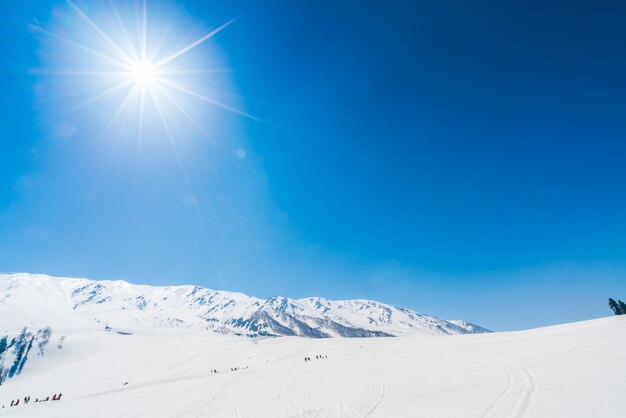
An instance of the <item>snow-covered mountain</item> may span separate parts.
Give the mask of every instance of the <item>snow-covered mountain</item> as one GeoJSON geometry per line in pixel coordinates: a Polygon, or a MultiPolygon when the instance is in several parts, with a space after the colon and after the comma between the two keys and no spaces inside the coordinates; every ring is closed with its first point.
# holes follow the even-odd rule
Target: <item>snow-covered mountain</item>
{"type": "Polygon", "coordinates": [[[179,327],[203,329],[222,333],[254,337],[263,336],[349,337],[371,337],[419,334],[460,334],[489,332],[484,328],[462,321],[448,321],[370,300],[354,300],[334,301],[316,297],[297,299],[275,297],[265,300],[234,292],[218,291],[196,286],[158,286],[136,285],[123,281],[95,281],[86,279],[60,278],[37,274],[0,274],[0,330],[18,329],[24,326],[50,326],[56,330],[103,329],[124,334],[147,328],[179,327]]]}

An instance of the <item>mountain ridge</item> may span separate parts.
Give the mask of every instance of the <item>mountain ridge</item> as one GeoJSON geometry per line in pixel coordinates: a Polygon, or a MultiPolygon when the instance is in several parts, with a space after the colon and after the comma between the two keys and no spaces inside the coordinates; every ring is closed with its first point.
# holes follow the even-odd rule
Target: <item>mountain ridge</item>
{"type": "Polygon", "coordinates": [[[127,334],[143,328],[161,328],[182,327],[204,329],[218,333],[254,337],[298,336],[316,338],[341,337],[385,337],[416,334],[443,335],[490,332],[480,326],[459,320],[445,320],[375,301],[363,299],[345,300],[331,300],[319,297],[295,299],[279,296],[263,299],[237,292],[215,290],[193,285],[162,286],[138,285],[122,280],[93,280],[81,278],[61,278],[41,274],[21,273],[0,273],[0,312],[5,310],[12,315],[0,315],[0,328],[18,328],[27,324],[59,328],[82,329],[87,328],[111,330],[127,334]],[[34,309],[24,308],[34,305],[34,309]]]}

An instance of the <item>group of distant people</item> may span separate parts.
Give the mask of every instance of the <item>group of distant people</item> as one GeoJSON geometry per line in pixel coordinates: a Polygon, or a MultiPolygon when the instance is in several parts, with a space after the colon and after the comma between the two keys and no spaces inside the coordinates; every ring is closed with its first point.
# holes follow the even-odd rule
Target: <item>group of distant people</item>
{"type": "MultiPolygon", "coordinates": [[[[239,367],[231,367],[231,371],[237,371],[242,370],[242,368],[238,366],[239,367]]],[[[243,370],[248,369],[249,366],[247,366],[243,368],[243,370]]]]}
{"type": "MultiPolygon", "coordinates": [[[[51,400],[49,395],[48,397],[42,399],[36,398],[34,401],[34,403],[40,402],[44,402],[52,400],[53,401],[61,400],[62,394],[62,393],[57,394],[53,394],[51,400]]],[[[18,406],[20,403],[21,399],[19,398],[15,400],[11,400],[10,407],[18,406]]],[[[31,396],[27,396],[23,398],[23,404],[28,404],[31,400],[31,396]]],[[[1,408],[5,408],[4,404],[1,408]]]]}
{"type": "MultiPolygon", "coordinates": [[[[317,355],[315,356],[316,360],[322,359],[326,359],[327,357],[327,355],[317,355]]],[[[309,357],[305,357],[304,360],[306,362],[311,361],[313,360],[309,357]]]]}

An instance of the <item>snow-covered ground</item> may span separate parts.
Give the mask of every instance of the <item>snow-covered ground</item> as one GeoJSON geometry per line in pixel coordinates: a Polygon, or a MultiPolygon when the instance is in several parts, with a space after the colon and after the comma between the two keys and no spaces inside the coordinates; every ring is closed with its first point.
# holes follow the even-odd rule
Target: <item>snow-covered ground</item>
{"type": "Polygon", "coordinates": [[[183,328],[148,329],[128,336],[99,330],[75,331],[67,334],[61,350],[55,347],[59,334],[54,335],[44,355],[32,358],[22,374],[0,386],[0,416],[33,417],[416,417],[544,417],[590,418],[626,416],[626,315],[518,332],[433,336],[423,335],[386,338],[350,338],[316,339],[296,337],[257,339],[229,336],[183,328]],[[63,392],[62,400],[8,407],[10,400],[30,395],[32,399],[44,397],[63,392]]]}

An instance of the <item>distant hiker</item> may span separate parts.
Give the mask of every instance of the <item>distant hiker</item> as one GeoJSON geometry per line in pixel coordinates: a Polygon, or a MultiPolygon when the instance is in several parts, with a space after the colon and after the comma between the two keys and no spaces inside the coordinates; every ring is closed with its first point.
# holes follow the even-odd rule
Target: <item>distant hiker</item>
{"type": "Polygon", "coordinates": [[[11,407],[14,406],[14,402],[15,401],[11,400],[11,404],[10,405],[11,407]]]}
{"type": "Polygon", "coordinates": [[[52,399],[54,402],[56,399],[56,394],[53,394],[52,399]]]}
{"type": "Polygon", "coordinates": [[[58,398],[57,396],[57,400],[60,400],[62,395],[62,393],[59,393],[58,398]]]}

